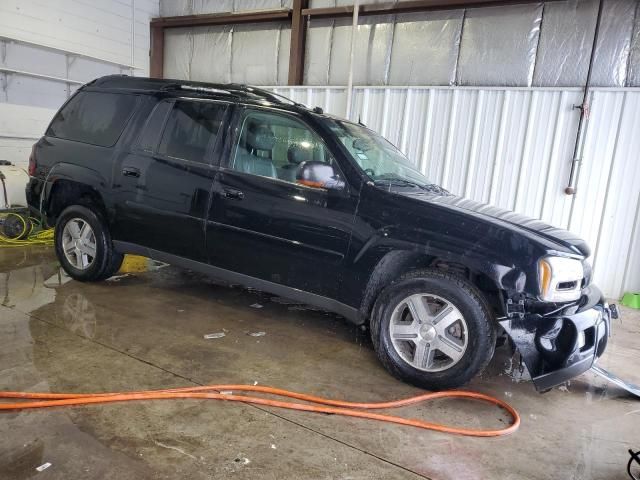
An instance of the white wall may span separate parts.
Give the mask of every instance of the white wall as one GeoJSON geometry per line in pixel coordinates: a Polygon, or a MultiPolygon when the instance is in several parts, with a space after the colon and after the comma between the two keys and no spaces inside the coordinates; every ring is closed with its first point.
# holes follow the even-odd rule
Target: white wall
{"type": "Polygon", "coordinates": [[[103,1],[81,0],[0,0],[0,158],[25,166],[31,145],[43,132],[54,113],[79,86],[100,76],[111,74],[149,75],[149,19],[159,15],[159,0],[117,0],[103,1]]]}

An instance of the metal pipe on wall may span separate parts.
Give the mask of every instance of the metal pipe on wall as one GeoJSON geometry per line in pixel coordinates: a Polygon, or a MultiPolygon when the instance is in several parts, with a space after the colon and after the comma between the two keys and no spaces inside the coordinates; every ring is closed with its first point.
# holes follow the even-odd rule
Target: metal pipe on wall
{"type": "Polygon", "coordinates": [[[355,0],[353,8],[353,16],[351,40],[349,69],[347,91],[346,119],[350,119],[352,98],[353,90],[353,67],[355,52],[355,46],[360,5],[360,0],[355,0]]]}
{"type": "Polygon", "coordinates": [[[580,116],[574,149],[570,173],[568,183],[565,192],[568,195],[575,195],[576,191],[577,175],[578,166],[582,159],[582,157],[586,128],[589,116],[590,105],[589,100],[591,92],[591,81],[594,61],[600,28],[603,6],[603,0],[600,0],[599,3],[594,35],[587,76],[584,89],[583,100],[581,105],[573,105],[574,109],[580,109],[580,116]]]}

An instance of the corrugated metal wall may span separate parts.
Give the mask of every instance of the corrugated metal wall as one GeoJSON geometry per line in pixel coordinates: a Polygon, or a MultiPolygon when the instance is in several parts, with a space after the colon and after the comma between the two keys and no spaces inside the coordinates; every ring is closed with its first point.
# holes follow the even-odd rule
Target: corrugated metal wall
{"type": "MultiPolygon", "coordinates": [[[[578,193],[574,196],[565,195],[580,112],[572,107],[582,102],[582,89],[425,87],[397,88],[355,87],[351,116],[382,134],[404,151],[428,177],[456,194],[510,209],[570,230],[582,236],[594,249],[593,261],[596,281],[608,297],[619,297],[624,290],[640,290],[640,201],[640,89],[595,89],[578,180],[578,193]]],[[[311,106],[320,106],[328,112],[343,116],[346,109],[346,88],[278,87],[274,91],[311,106]]]]}
{"type": "Polygon", "coordinates": [[[0,5],[0,159],[9,160],[22,166],[26,165],[33,140],[39,137],[55,112],[80,85],[103,75],[118,74],[149,75],[149,19],[159,14],[159,0],[122,0],[115,2],[86,2],[79,0],[33,0],[26,2],[15,0],[1,0],[0,5]]]}

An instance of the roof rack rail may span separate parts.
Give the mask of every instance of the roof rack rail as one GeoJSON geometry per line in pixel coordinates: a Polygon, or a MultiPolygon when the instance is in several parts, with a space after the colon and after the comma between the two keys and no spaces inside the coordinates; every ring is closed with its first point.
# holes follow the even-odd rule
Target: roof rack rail
{"type": "Polygon", "coordinates": [[[241,84],[235,84],[219,85],[226,88],[221,88],[201,86],[191,85],[179,83],[168,83],[161,88],[161,90],[184,90],[203,93],[241,97],[245,95],[268,100],[274,103],[287,104],[303,108],[307,108],[304,104],[300,103],[280,94],[264,89],[241,84]]]}
{"type": "Polygon", "coordinates": [[[288,104],[306,108],[307,107],[303,104],[295,101],[283,95],[267,90],[259,88],[253,87],[247,87],[247,90],[251,92],[256,92],[278,103],[288,103],[288,104]]]}
{"type": "Polygon", "coordinates": [[[185,85],[180,84],[178,87],[179,89],[198,92],[207,93],[217,94],[230,95],[234,95],[230,91],[222,89],[207,87],[200,87],[185,85]]]}

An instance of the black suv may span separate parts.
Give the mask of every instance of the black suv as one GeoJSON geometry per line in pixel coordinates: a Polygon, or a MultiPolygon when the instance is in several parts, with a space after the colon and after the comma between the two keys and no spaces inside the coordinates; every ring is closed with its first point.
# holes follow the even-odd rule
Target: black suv
{"type": "Polygon", "coordinates": [[[606,348],[612,312],[591,280],[588,245],[570,233],[507,211],[455,196],[426,179],[396,147],[366,127],[310,109],[268,91],[241,85],[223,85],[109,75],[83,86],[61,108],[31,153],[27,194],[29,206],[55,227],[55,247],[60,263],[73,279],[98,282],[117,272],[125,253],[139,254],[333,311],[358,324],[368,325],[376,352],[386,368],[399,378],[429,390],[463,385],[488,364],[498,341],[508,335],[519,350],[538,389],[545,390],[587,370],[606,348]]]}

